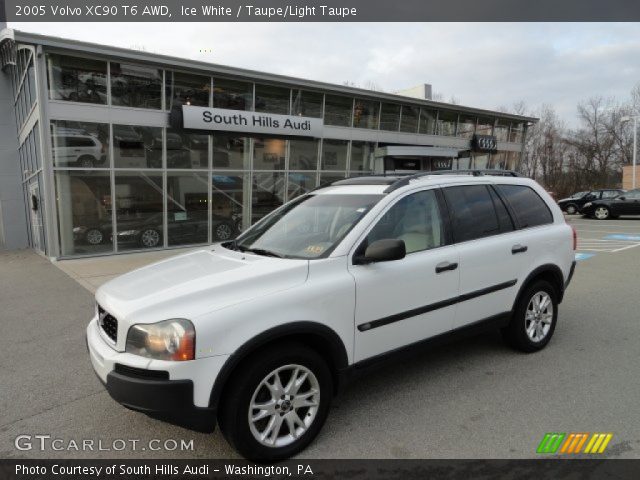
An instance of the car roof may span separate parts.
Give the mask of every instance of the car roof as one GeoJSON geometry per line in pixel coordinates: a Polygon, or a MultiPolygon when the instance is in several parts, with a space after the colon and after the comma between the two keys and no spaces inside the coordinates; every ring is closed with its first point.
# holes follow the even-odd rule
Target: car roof
{"type": "Polygon", "coordinates": [[[449,174],[422,172],[418,175],[391,175],[387,176],[381,175],[364,176],[348,178],[334,182],[330,185],[318,188],[313,194],[384,194],[418,185],[428,186],[432,185],[489,183],[530,184],[535,182],[528,178],[520,176],[509,176],[502,174],[493,175],[487,174],[473,175],[453,173],[449,174]]]}

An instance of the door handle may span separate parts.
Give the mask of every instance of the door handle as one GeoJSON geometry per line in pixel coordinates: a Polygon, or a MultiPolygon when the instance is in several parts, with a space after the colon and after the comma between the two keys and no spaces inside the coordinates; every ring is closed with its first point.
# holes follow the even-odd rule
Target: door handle
{"type": "Polygon", "coordinates": [[[436,273],[438,274],[442,272],[447,271],[456,270],[458,266],[458,263],[453,263],[445,261],[440,263],[436,265],[435,270],[436,273]]]}
{"type": "Polygon", "coordinates": [[[528,247],[520,244],[517,244],[512,247],[512,254],[524,253],[525,252],[528,250],[528,247]]]}

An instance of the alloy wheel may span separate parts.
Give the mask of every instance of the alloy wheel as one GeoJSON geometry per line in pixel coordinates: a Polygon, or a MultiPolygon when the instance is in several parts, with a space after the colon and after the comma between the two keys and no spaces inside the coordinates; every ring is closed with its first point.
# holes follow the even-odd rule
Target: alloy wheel
{"type": "Polygon", "coordinates": [[[576,207],[573,205],[569,205],[566,210],[567,214],[568,214],[572,215],[576,213],[576,207]]]}
{"type": "Polygon", "coordinates": [[[229,225],[225,224],[221,224],[217,226],[215,231],[217,239],[222,240],[228,240],[232,235],[233,234],[232,229],[229,225]]]}
{"type": "Polygon", "coordinates": [[[158,231],[152,229],[148,229],[143,231],[141,235],[141,242],[143,246],[148,247],[153,247],[157,246],[160,240],[160,235],[158,231]]]}
{"type": "Polygon", "coordinates": [[[290,364],[278,368],[269,373],[260,383],[254,392],[249,405],[248,417],[250,429],[253,436],[259,443],[268,447],[277,448],[292,444],[306,432],[316,419],[320,402],[320,385],[314,373],[304,365],[290,364]]]}
{"type": "Polygon", "coordinates": [[[544,291],[539,291],[533,295],[527,307],[525,314],[525,328],[527,335],[532,342],[541,342],[548,334],[553,320],[553,303],[549,294],[544,291]]]}
{"type": "Polygon", "coordinates": [[[609,216],[609,210],[605,207],[599,207],[595,209],[594,214],[597,219],[602,220],[607,219],[609,216]]]}
{"type": "Polygon", "coordinates": [[[103,235],[101,231],[97,229],[90,229],[86,234],[86,238],[87,242],[91,245],[97,245],[102,243],[103,239],[103,235]]]}

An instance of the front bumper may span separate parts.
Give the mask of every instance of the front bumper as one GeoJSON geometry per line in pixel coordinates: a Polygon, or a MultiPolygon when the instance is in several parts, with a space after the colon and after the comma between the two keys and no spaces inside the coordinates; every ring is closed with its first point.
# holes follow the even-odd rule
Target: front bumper
{"type": "Polygon", "coordinates": [[[95,317],[87,327],[86,335],[87,345],[91,362],[96,374],[112,398],[126,407],[148,413],[167,414],[177,414],[181,417],[208,417],[215,413],[215,405],[210,405],[211,393],[215,379],[229,355],[206,357],[184,362],[154,360],[124,352],[118,352],[104,341],[95,317]]]}

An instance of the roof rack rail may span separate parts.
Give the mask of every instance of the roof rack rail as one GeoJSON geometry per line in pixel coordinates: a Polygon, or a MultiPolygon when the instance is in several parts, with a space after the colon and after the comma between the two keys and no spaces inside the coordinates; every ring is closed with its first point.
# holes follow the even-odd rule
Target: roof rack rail
{"type": "Polygon", "coordinates": [[[407,185],[413,180],[426,176],[433,175],[460,175],[483,176],[499,176],[522,177],[522,175],[512,170],[486,169],[467,169],[463,170],[449,170],[429,171],[425,171],[410,175],[399,179],[388,187],[383,193],[389,193],[407,185]]]}

